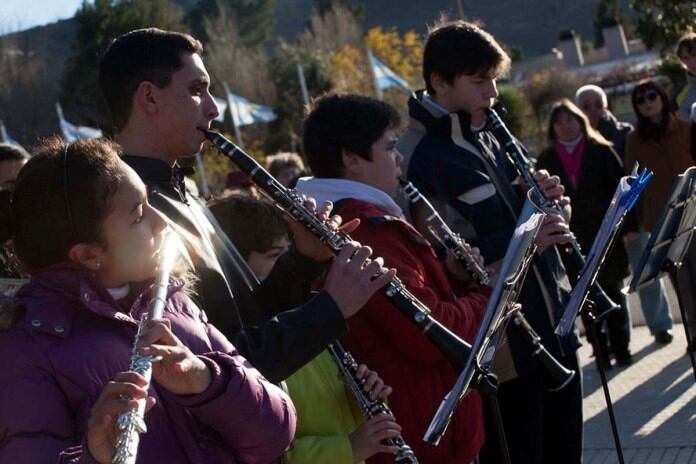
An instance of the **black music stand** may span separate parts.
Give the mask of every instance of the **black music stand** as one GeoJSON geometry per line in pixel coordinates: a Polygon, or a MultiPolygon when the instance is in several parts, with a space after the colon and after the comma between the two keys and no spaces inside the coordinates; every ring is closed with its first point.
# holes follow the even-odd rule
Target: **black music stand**
{"type": "Polygon", "coordinates": [[[494,416],[495,427],[498,435],[501,460],[506,464],[511,462],[500,411],[497,401],[497,378],[491,370],[495,349],[507,325],[507,321],[514,315],[511,307],[523,282],[535,250],[534,241],[541,227],[545,213],[539,205],[539,199],[533,197],[534,190],[530,190],[521,212],[511,241],[504,257],[499,276],[488,304],[468,358],[452,390],[446,395],[435,414],[424,436],[424,441],[437,445],[444,434],[457,406],[466,395],[472,385],[476,385],[480,394],[488,401],[494,416]]]}
{"type": "MultiPolygon", "coordinates": [[[[675,178],[669,198],[660,218],[653,228],[649,241],[644,250],[629,286],[629,292],[635,291],[660,279],[664,274],[668,273],[675,287],[681,316],[688,344],[692,339],[685,310],[677,282],[677,273],[688,250],[691,242],[693,232],[696,227],[696,167],[691,167],[675,178]]],[[[696,380],[696,359],[692,349],[688,349],[693,372],[696,380]]]]}
{"type": "MultiPolygon", "coordinates": [[[[606,258],[617,240],[623,222],[628,212],[634,205],[636,200],[652,177],[652,173],[644,170],[638,175],[637,170],[630,176],[622,178],[612,201],[607,211],[595,241],[588,255],[585,267],[580,272],[578,281],[573,289],[562,318],[555,331],[557,335],[562,336],[568,333],[579,311],[591,321],[587,329],[591,331],[594,339],[599,339],[600,326],[604,315],[598,313],[596,303],[588,299],[590,286],[594,283],[606,258]]],[[[601,359],[601,354],[599,350],[595,355],[596,366],[599,372],[616,450],[619,464],[624,464],[624,457],[605,370],[601,359]]],[[[605,347],[598,346],[600,351],[605,347]]]]}

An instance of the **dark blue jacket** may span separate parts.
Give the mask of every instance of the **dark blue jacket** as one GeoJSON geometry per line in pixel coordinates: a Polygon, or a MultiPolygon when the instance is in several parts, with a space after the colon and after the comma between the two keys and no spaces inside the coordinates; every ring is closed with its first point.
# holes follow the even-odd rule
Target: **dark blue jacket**
{"type": "MultiPolygon", "coordinates": [[[[502,259],[509,243],[523,202],[522,191],[513,183],[517,176],[515,169],[490,133],[484,130],[473,135],[470,129],[470,116],[464,112],[441,116],[422,104],[422,93],[416,93],[409,101],[410,126],[399,142],[399,148],[404,156],[408,177],[422,193],[434,201],[445,215],[447,221],[473,245],[479,248],[487,263],[502,259]]],[[[553,330],[562,313],[570,288],[557,249],[551,248],[540,256],[536,255],[520,294],[519,301],[527,318],[541,337],[544,344],[550,352],[557,356],[574,352],[580,344],[574,335],[561,340],[553,334],[553,330]]],[[[520,373],[537,368],[515,332],[508,331],[516,371],[520,373]]]]}

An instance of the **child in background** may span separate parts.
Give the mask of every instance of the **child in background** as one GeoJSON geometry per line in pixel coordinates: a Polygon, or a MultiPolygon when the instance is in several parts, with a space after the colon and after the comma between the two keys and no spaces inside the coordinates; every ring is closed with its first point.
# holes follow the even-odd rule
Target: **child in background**
{"type": "MultiPolygon", "coordinates": [[[[298,413],[298,423],[294,442],[286,457],[290,464],[349,464],[361,462],[377,453],[395,453],[397,448],[381,444],[384,438],[399,436],[400,427],[392,416],[378,416],[366,421],[357,407],[354,399],[339,374],[329,351],[325,351],[286,380],[288,390],[298,413]]],[[[258,278],[262,279],[274,265],[276,259],[287,250],[291,242],[290,230],[284,220],[281,212],[272,204],[243,194],[229,196],[212,204],[211,209],[223,230],[234,242],[242,255],[258,278]]],[[[357,377],[365,379],[364,390],[371,399],[385,399],[391,392],[391,387],[385,386],[374,371],[369,371],[365,365],[359,365],[357,377]]]]}

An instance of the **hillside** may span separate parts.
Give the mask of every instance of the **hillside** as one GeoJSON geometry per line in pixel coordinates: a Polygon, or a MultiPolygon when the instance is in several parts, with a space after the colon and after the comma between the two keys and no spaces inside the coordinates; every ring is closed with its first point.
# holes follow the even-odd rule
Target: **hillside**
{"type": "MultiPolygon", "coordinates": [[[[559,31],[568,28],[574,29],[581,34],[584,40],[592,41],[594,36],[592,23],[597,0],[497,0],[483,1],[461,0],[467,17],[481,20],[487,29],[507,45],[521,47],[526,58],[546,53],[557,44],[559,31]]],[[[69,19],[0,37],[2,41],[9,40],[46,63],[44,81],[53,95],[57,95],[63,68],[74,39],[75,25],[73,20],[69,19]]],[[[401,32],[412,30],[425,34],[428,24],[432,24],[443,11],[451,17],[456,17],[456,0],[364,0],[366,29],[380,25],[384,28],[396,27],[401,32]]],[[[311,14],[312,0],[276,0],[276,34],[287,40],[293,40],[305,26],[307,17],[311,14]]],[[[52,106],[45,108],[45,101],[35,101],[37,114],[32,128],[23,130],[13,127],[12,121],[6,120],[9,132],[23,139],[50,134],[58,124],[52,106]]],[[[175,0],[185,9],[195,4],[196,0],[175,0]]],[[[66,107],[66,116],[71,117],[69,103],[66,107]]],[[[626,11],[627,0],[621,0],[626,11]]]]}

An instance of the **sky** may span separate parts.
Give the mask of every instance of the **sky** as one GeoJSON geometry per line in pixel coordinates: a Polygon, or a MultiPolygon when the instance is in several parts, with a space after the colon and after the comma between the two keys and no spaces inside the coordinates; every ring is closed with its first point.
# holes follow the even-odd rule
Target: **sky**
{"type": "Polygon", "coordinates": [[[0,35],[10,32],[18,31],[72,17],[82,3],[82,0],[0,0],[0,35]]]}

